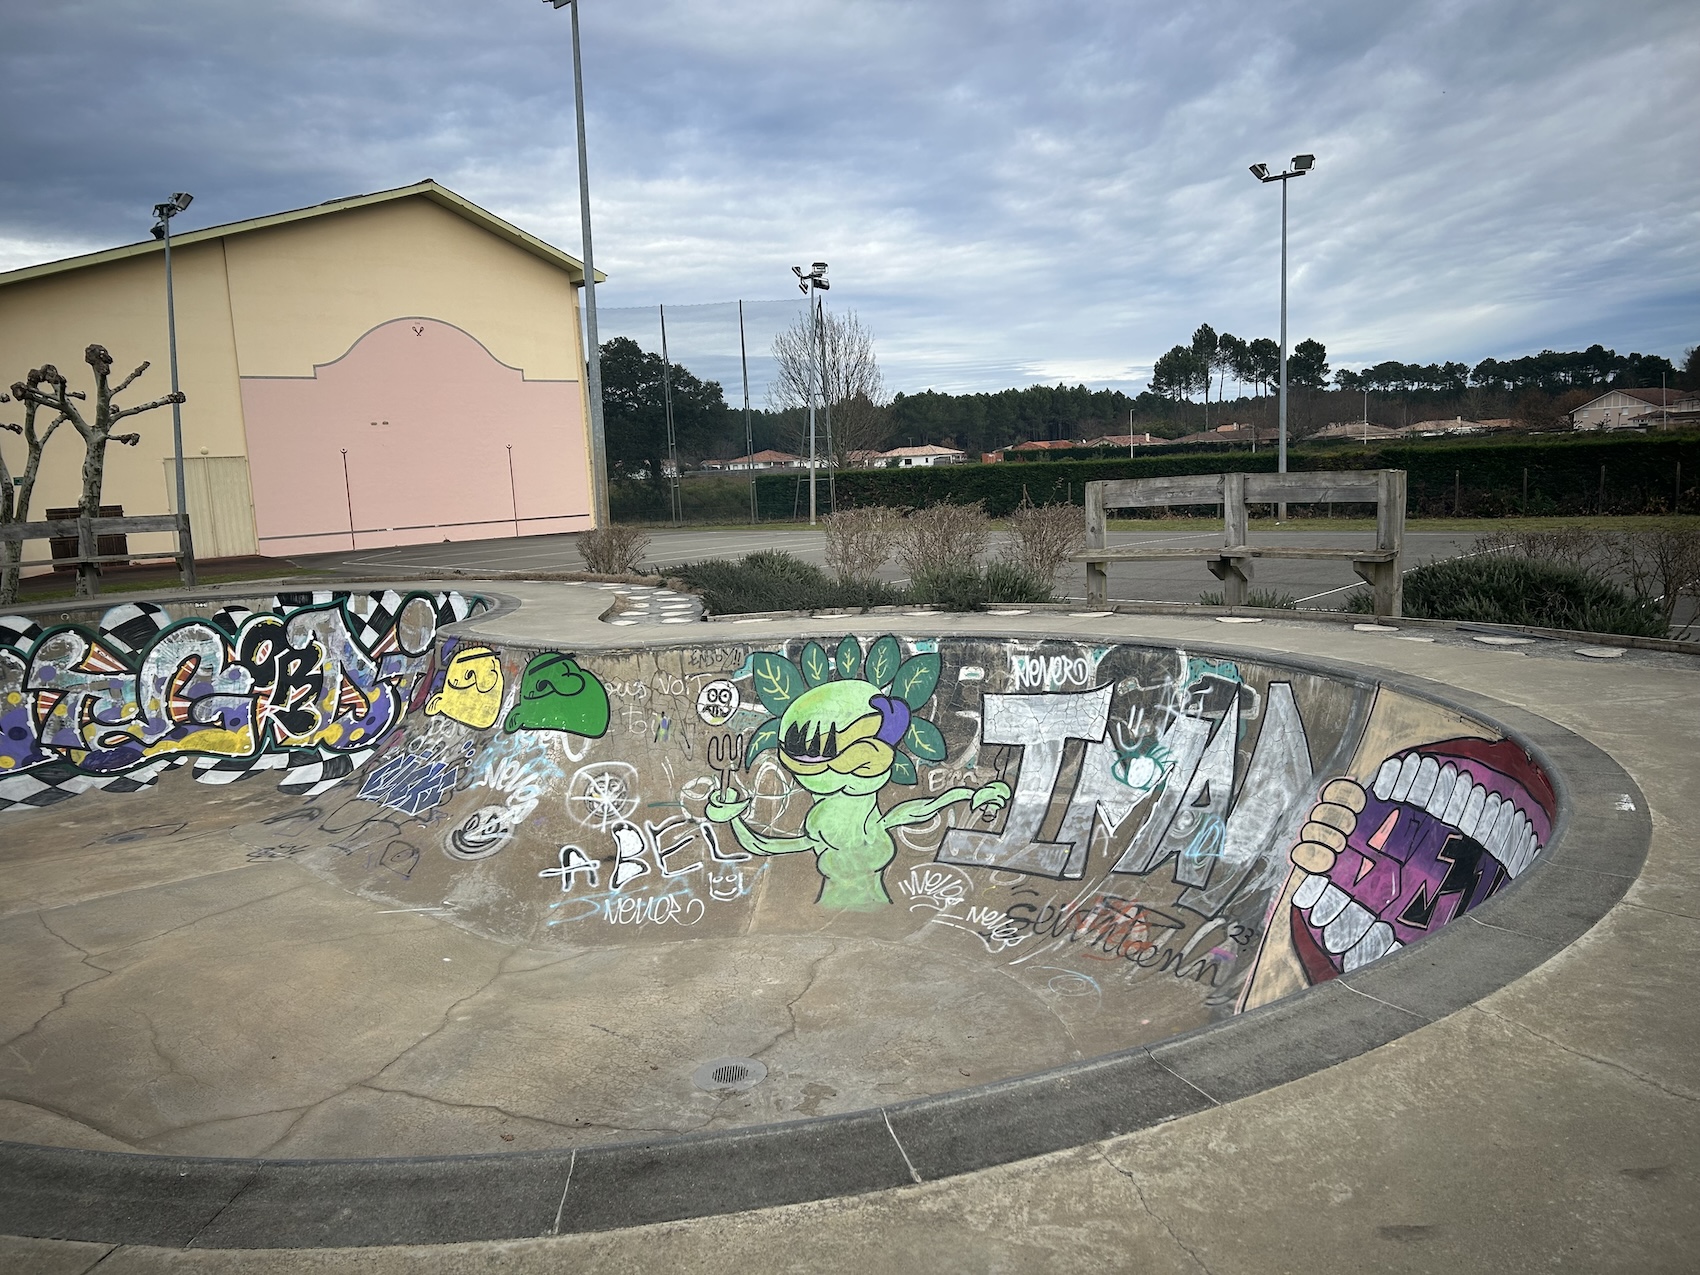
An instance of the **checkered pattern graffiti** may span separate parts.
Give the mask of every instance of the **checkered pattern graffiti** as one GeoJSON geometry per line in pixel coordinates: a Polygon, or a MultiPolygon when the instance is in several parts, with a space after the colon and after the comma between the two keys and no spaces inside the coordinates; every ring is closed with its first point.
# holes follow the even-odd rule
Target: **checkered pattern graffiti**
{"type": "Polygon", "coordinates": [[[256,608],[230,603],[211,615],[183,614],[143,601],[108,609],[97,626],[41,624],[24,616],[0,616],[0,810],[47,806],[92,789],[126,793],[147,787],[172,766],[192,763],[195,780],[224,785],[262,772],[275,771],[281,791],[314,796],[355,773],[402,722],[439,629],[485,610],[485,600],[460,594],[388,591],[363,593],[321,591],[278,594],[256,608]]]}

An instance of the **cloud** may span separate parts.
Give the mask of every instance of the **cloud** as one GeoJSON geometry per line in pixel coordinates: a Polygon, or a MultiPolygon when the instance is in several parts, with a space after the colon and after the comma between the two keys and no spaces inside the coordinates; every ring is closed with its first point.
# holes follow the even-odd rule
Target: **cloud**
{"type": "MultiPolygon", "coordinates": [[[[1274,335],[1278,320],[1279,189],[1254,183],[1245,166],[1312,150],[1319,167],[1291,188],[1291,334],[1322,338],[1336,364],[1501,356],[1594,342],[1674,355],[1700,338],[1700,180],[1692,69],[1700,55],[1700,14],[1690,4],[1575,0],[1425,0],[1403,5],[1200,0],[1196,3],[738,0],[627,5],[585,0],[583,21],[597,255],[609,308],[786,297],[791,263],[830,260],[833,304],[855,309],[876,334],[892,388],[984,389],[1057,378],[1136,388],[1157,355],[1203,321],[1245,335],[1274,335]]],[[[275,0],[265,5],[135,0],[0,1],[10,39],[0,59],[1,268],[142,237],[152,203],[178,188],[198,195],[185,226],[225,221],[432,177],[573,252],[579,245],[567,14],[531,0],[275,0]]],[[[734,349],[702,354],[730,368],[734,349]]]]}

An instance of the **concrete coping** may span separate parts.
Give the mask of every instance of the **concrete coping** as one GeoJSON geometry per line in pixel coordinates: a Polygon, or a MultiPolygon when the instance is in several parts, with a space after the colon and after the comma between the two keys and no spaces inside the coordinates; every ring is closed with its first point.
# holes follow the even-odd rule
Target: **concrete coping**
{"type": "MultiPolygon", "coordinates": [[[[1622,767],[1591,742],[1541,717],[1483,696],[1385,669],[1210,642],[1187,645],[1220,658],[1254,660],[1349,682],[1374,682],[1447,706],[1495,726],[1535,756],[1553,781],[1559,812],[1549,844],[1534,866],[1501,892],[1435,934],[1372,964],[1245,1014],[1159,1042],[1008,1080],[870,1110],[746,1129],[540,1152],[353,1160],[257,1160],[159,1156],[0,1143],[0,1230],[23,1236],[183,1248],[306,1248],[484,1241],[606,1230],[864,1193],[958,1175],[1116,1136],[1222,1105],[1344,1062],[1456,1012],[1539,966],[1590,929],[1622,898],[1645,862],[1653,826],[1644,796],[1622,767]]],[[[679,645],[690,633],[610,630],[601,646],[679,645]]],[[[483,591],[497,606],[453,628],[482,631],[519,611],[518,600],[483,591]]],[[[1020,637],[1043,637],[1044,610],[1032,607],[1020,637]]],[[[1132,646],[1158,642],[1100,630],[1084,636],[1132,646]]]]}

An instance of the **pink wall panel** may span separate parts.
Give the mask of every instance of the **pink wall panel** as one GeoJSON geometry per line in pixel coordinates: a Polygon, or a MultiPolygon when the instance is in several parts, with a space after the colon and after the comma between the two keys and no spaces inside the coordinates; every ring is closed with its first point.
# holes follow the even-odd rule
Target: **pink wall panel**
{"type": "Polygon", "coordinates": [[[527,381],[520,370],[501,365],[475,338],[449,323],[406,317],[369,330],[339,361],[318,366],[313,378],[244,377],[241,388],[260,549],[265,554],[305,553],[589,529],[589,489],[581,394],[578,382],[527,381]]]}

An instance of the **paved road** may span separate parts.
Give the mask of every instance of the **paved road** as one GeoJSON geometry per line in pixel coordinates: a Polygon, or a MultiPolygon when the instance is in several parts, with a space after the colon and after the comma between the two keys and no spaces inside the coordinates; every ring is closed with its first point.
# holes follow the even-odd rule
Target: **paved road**
{"type": "MultiPolygon", "coordinates": [[[[583,571],[575,535],[552,535],[350,552],[299,559],[300,563],[367,577],[380,577],[392,570],[447,568],[480,571],[583,571]]],[[[735,558],[764,549],[783,550],[809,562],[824,566],[824,533],[803,528],[778,527],[746,530],[664,530],[654,532],[644,562],[665,568],[709,558],[735,558]]],[[[1110,574],[1111,596],[1118,600],[1196,602],[1201,593],[1221,589],[1200,561],[1186,561],[1113,565],[1110,574]]],[[[1293,596],[1303,607],[1335,608],[1359,583],[1346,562],[1259,560],[1253,587],[1293,596]]],[[[1469,533],[1407,533],[1407,567],[1470,552],[1475,537],[1469,533]]],[[[1352,547],[1370,543],[1369,532],[1258,530],[1253,531],[1253,542],[1352,547]]],[[[1219,530],[1175,532],[1113,532],[1111,545],[1138,544],[1170,547],[1207,546],[1221,542],[1219,530]]],[[[1075,566],[1058,577],[1058,588],[1069,597],[1085,597],[1084,568],[1075,566]]],[[[908,573],[893,562],[880,573],[883,579],[906,582],[908,573]]]]}

